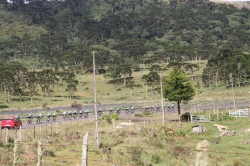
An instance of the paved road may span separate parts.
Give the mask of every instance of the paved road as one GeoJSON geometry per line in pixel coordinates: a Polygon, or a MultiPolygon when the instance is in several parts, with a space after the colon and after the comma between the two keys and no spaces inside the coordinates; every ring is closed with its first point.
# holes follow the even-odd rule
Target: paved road
{"type": "MultiPolygon", "coordinates": [[[[203,110],[224,109],[234,109],[234,106],[235,106],[236,109],[243,108],[248,108],[250,105],[250,100],[245,100],[247,101],[238,101],[234,104],[233,102],[225,102],[209,103],[205,103],[197,105],[189,105],[191,104],[182,105],[181,108],[182,113],[187,112],[189,112],[193,110],[203,110]]],[[[70,110],[75,110],[75,108],[67,107],[61,107],[59,108],[52,108],[49,110],[38,109],[24,110],[16,111],[0,112],[0,115],[12,115],[17,113],[20,114],[27,114],[31,113],[34,115],[38,114],[38,112],[43,112],[43,116],[46,116],[47,112],[53,112],[57,110],[65,111],[65,110],[69,111],[70,110]]],[[[106,109],[107,107],[107,110],[112,107],[116,108],[119,107],[121,108],[121,114],[119,115],[120,119],[132,119],[134,118],[134,114],[125,114],[125,108],[129,106],[131,106],[131,104],[102,104],[104,105],[99,105],[98,104],[97,109],[102,108],[106,109]]],[[[138,106],[137,108],[135,104],[135,113],[140,113],[143,111],[142,106],[138,106]]],[[[28,127],[27,122],[25,117],[21,117],[21,118],[23,122],[23,126],[24,128],[28,127]]],[[[93,105],[89,105],[87,106],[83,106],[82,109],[84,110],[89,109],[93,110],[93,105]]],[[[57,119],[56,121],[60,123],[64,121],[61,115],[58,115],[57,119]]],[[[176,112],[176,108],[174,109],[168,110],[168,108],[165,108],[165,113],[176,112]]],[[[94,119],[94,115],[90,115],[88,118],[76,119],[79,120],[94,119]]],[[[46,122],[45,117],[42,124],[52,123],[50,122],[46,122]]],[[[36,119],[33,119],[33,125],[35,124],[36,119]]],[[[161,113],[161,112],[162,111],[158,112],[161,113]]]]}
{"type": "MultiPolygon", "coordinates": [[[[47,121],[47,117],[45,116],[44,115],[41,123],[36,123],[37,119],[38,118],[34,117],[31,124],[27,124],[27,118],[19,118],[21,119],[23,124],[22,127],[23,129],[28,128],[33,128],[34,125],[44,125],[54,123],[65,123],[73,121],[79,121],[93,119],[91,120],[95,119],[95,117],[93,113],[89,113],[88,117],[85,118],[82,116],[83,117],[79,117],[79,113],[78,113],[76,118],[71,117],[70,120],[68,117],[65,121],[63,118],[63,116],[62,114],[58,114],[56,120],[54,121],[53,122],[51,117],[50,121],[47,121]]],[[[120,114],[118,115],[120,120],[130,120],[128,119],[134,120],[143,119],[141,118],[137,118],[134,116],[136,113],[140,113],[144,110],[140,109],[136,109],[133,114],[131,111],[128,113],[125,112],[125,110],[121,110],[120,114]]],[[[103,112],[102,116],[99,117],[101,118],[104,114],[108,114],[110,112],[108,111],[104,112],[103,112]]],[[[155,112],[157,111],[152,112],[151,110],[152,113],[156,113],[161,114],[162,112],[160,111],[155,112]]],[[[116,113],[116,111],[112,112],[115,113],[116,113]]]]}

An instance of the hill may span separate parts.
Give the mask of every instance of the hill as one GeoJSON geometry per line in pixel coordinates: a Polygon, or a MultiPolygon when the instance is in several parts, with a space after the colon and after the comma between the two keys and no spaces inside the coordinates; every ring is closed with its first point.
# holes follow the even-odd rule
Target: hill
{"type": "MultiPolygon", "coordinates": [[[[0,91],[2,108],[24,106],[28,103],[34,106],[56,102],[61,103],[72,103],[72,100],[81,100],[81,103],[92,103],[92,77],[93,67],[92,55],[95,51],[98,78],[101,83],[99,96],[103,96],[99,102],[107,102],[115,98],[115,102],[151,99],[158,101],[160,97],[152,93],[144,92],[148,86],[142,81],[141,77],[146,74],[153,65],[157,65],[164,70],[165,77],[173,66],[178,66],[185,70],[190,76],[194,86],[203,88],[199,92],[214,90],[218,92],[229,87],[229,74],[233,73],[235,84],[241,88],[249,85],[249,70],[247,66],[250,40],[249,30],[250,24],[250,15],[248,10],[207,1],[161,1],[157,2],[145,1],[86,1],[67,1],[63,2],[53,1],[35,1],[29,4],[16,3],[12,4],[1,3],[1,13],[0,24],[1,28],[0,43],[0,91]],[[203,73],[204,66],[204,61],[208,62],[209,66],[203,73]],[[203,63],[196,66],[190,63],[203,63]],[[116,98],[115,94],[122,94],[116,98]],[[230,67],[227,71],[225,66],[230,67]],[[199,65],[203,66],[198,70],[199,65]],[[37,100],[39,104],[34,104],[37,100]]],[[[159,84],[152,89],[159,90],[159,84]]],[[[211,100],[219,97],[213,96],[211,100]]]]}
{"type": "Polygon", "coordinates": [[[209,0],[212,2],[220,3],[231,4],[237,7],[238,8],[244,8],[242,7],[249,9],[250,9],[250,2],[247,0],[209,0]]]}

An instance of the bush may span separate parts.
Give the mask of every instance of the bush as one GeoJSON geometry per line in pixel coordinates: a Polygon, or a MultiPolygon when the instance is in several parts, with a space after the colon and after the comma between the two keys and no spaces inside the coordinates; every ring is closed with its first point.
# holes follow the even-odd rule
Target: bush
{"type": "Polygon", "coordinates": [[[48,105],[48,103],[43,103],[42,106],[44,110],[49,110],[50,108],[48,105]]]}
{"type": "Polygon", "coordinates": [[[54,152],[49,150],[45,150],[43,154],[45,155],[43,156],[51,157],[55,157],[55,153],[54,152]]]}
{"type": "Polygon", "coordinates": [[[145,116],[150,116],[151,114],[151,113],[147,111],[144,111],[144,113],[143,111],[141,115],[144,117],[145,116]]]}
{"type": "Polygon", "coordinates": [[[82,104],[78,103],[75,101],[73,101],[75,102],[71,104],[71,107],[74,108],[78,108],[78,109],[82,107],[82,104]]]}
{"type": "Polygon", "coordinates": [[[119,116],[116,114],[112,114],[111,117],[111,119],[118,120],[119,120],[119,116]]]}
{"type": "Polygon", "coordinates": [[[108,123],[112,123],[110,115],[107,115],[107,114],[103,116],[102,119],[106,120],[108,123]]]}
{"type": "Polygon", "coordinates": [[[135,117],[141,117],[143,116],[139,113],[140,114],[134,114],[135,117]]]}

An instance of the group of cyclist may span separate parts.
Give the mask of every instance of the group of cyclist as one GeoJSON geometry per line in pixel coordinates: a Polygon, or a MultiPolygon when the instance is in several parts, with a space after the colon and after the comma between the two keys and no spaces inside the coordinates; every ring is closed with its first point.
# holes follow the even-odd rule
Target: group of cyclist
{"type": "MultiPolygon", "coordinates": [[[[79,109],[79,113],[77,110],[71,111],[71,110],[67,112],[68,111],[64,111],[62,115],[63,115],[63,119],[66,120],[76,119],[77,117],[82,118],[82,117],[87,118],[90,112],[90,110],[88,109],[84,110],[86,111],[80,110],[79,109]]],[[[160,111],[160,109],[159,105],[155,106],[144,106],[143,109],[145,111],[149,111],[151,110],[152,112],[157,111],[155,112],[160,111]]],[[[56,121],[56,117],[57,117],[56,113],[50,114],[50,112],[48,112],[47,117],[47,122],[50,122],[52,117],[52,121],[56,121]]],[[[119,107],[115,109],[112,106],[109,111],[109,115],[111,115],[114,113],[118,114],[118,116],[121,112],[121,110],[119,107]]],[[[125,108],[125,113],[127,114],[131,113],[133,114],[135,109],[134,106],[129,107],[129,106],[125,108]]],[[[36,116],[36,122],[37,124],[42,122],[43,115],[40,113],[36,116]]],[[[27,115],[27,124],[31,124],[32,122],[33,117],[31,113],[27,115]]],[[[102,108],[99,108],[98,111],[98,116],[101,117],[103,113],[104,112],[102,108]]],[[[169,104],[168,106],[167,104],[167,109],[174,109],[174,104],[169,104]]]]}
{"type": "Polygon", "coordinates": [[[71,109],[69,112],[64,111],[63,114],[63,119],[65,120],[69,119],[70,120],[73,118],[74,119],[78,118],[76,117],[83,118],[81,117],[87,118],[90,111],[89,110],[90,109],[85,110],[85,112],[82,111],[84,110],[80,110],[78,114],[77,110],[74,110],[72,113],[71,109]]]}
{"type": "MultiPolygon", "coordinates": [[[[33,118],[36,118],[36,123],[38,124],[42,122],[42,119],[43,117],[41,113],[37,114],[38,115],[34,117],[33,116],[30,112],[27,117],[27,124],[32,124],[32,122],[33,118]]],[[[52,121],[56,121],[56,117],[57,117],[56,113],[50,114],[50,112],[48,112],[47,117],[47,122],[50,122],[52,117],[52,121]]]]}
{"type": "MultiPolygon", "coordinates": [[[[158,104],[155,108],[155,106],[143,106],[143,110],[146,111],[150,111],[155,112],[160,111],[160,108],[158,104]]],[[[168,111],[174,110],[174,104],[169,104],[164,108],[167,108],[167,112],[168,111]]]]}

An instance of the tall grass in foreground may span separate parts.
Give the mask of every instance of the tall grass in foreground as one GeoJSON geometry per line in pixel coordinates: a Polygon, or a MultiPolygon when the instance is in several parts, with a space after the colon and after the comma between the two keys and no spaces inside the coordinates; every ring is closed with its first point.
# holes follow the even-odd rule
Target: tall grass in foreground
{"type": "MultiPolygon", "coordinates": [[[[167,166],[178,165],[183,166],[195,164],[196,148],[197,144],[203,140],[209,141],[208,156],[209,165],[249,165],[250,159],[248,158],[250,145],[249,136],[249,132],[245,132],[248,128],[249,118],[233,119],[223,119],[215,120],[209,123],[200,124],[206,128],[206,132],[201,134],[192,134],[192,128],[193,124],[186,122],[183,123],[168,121],[164,126],[160,117],[154,115],[153,117],[138,117],[136,121],[133,125],[123,126],[120,128],[113,128],[114,125],[105,120],[99,119],[99,148],[96,147],[95,125],[94,120],[90,120],[67,121],[59,123],[58,134],[56,134],[56,123],[49,124],[40,126],[40,125],[31,126],[31,128],[22,130],[22,140],[19,146],[19,156],[18,165],[36,165],[37,159],[37,146],[39,139],[43,139],[44,143],[43,161],[43,165],[48,165],[59,166],[64,165],[75,166],[81,164],[82,150],[82,139],[86,132],[89,132],[88,145],[88,165],[101,165],[105,166],[114,165],[156,165],[167,166]],[[236,136],[219,137],[220,133],[214,124],[226,125],[230,131],[236,131],[236,136]]],[[[4,135],[4,131],[1,131],[0,152],[0,160],[3,165],[11,165],[13,158],[13,144],[14,138],[19,137],[19,132],[11,129],[9,144],[5,144],[4,135]]],[[[123,122],[129,122],[129,120],[114,120],[115,126],[123,122]]]]}

